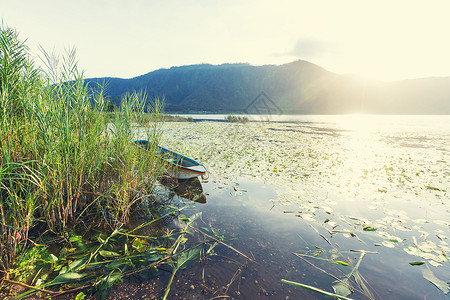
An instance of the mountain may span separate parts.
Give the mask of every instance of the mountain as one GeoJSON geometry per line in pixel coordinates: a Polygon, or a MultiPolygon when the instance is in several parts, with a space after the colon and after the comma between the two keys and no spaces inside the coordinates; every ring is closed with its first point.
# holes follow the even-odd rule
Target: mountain
{"type": "Polygon", "coordinates": [[[86,79],[86,83],[93,87],[95,82],[105,86],[105,94],[113,104],[118,105],[122,96],[128,92],[144,90],[150,99],[157,97],[165,99],[165,111],[175,113],[203,112],[214,113],[242,113],[263,91],[264,101],[269,102],[281,113],[324,114],[336,114],[360,112],[382,114],[450,114],[450,77],[431,78],[386,82],[360,78],[356,76],[335,74],[306,61],[299,60],[294,62],[278,66],[274,65],[254,66],[247,64],[230,64],[216,65],[202,64],[160,69],[131,79],[109,78],[98,78],[86,79]]]}

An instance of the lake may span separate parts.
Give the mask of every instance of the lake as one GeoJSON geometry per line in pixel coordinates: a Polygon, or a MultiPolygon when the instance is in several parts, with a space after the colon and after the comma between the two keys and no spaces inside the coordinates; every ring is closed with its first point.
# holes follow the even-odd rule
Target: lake
{"type": "MultiPolygon", "coordinates": [[[[207,202],[203,204],[188,201],[183,193],[179,196],[161,186],[162,197],[172,197],[175,204],[192,204],[184,211],[187,215],[202,212],[202,217],[196,226],[212,228],[222,232],[230,246],[255,260],[251,261],[224,245],[219,245],[214,256],[178,274],[172,288],[173,298],[202,299],[225,296],[240,299],[252,299],[266,297],[273,299],[323,299],[324,295],[282,282],[286,280],[315,287],[328,292],[341,294],[353,299],[448,299],[450,216],[450,116],[389,116],[367,115],[293,116],[250,116],[251,123],[216,122],[224,119],[224,115],[192,115],[196,122],[167,123],[163,125],[162,145],[196,159],[205,164],[211,177],[200,184],[207,202]]],[[[142,296],[151,284],[157,295],[168,279],[163,276],[160,281],[146,282],[126,286],[142,296]]]]}

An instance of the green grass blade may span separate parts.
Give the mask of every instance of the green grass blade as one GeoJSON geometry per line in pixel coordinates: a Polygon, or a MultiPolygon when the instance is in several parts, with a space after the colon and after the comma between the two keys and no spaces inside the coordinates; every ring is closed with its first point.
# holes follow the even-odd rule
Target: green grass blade
{"type": "Polygon", "coordinates": [[[339,295],[325,291],[321,289],[304,284],[299,283],[282,279],[281,281],[284,283],[299,287],[315,292],[319,293],[326,296],[336,299],[349,300],[353,300],[350,298],[348,298],[344,296],[339,295]]]}

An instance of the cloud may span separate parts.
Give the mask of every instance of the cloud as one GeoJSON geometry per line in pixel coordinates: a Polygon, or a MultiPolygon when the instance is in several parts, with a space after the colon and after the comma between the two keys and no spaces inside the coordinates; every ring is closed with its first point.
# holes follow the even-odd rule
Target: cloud
{"type": "Polygon", "coordinates": [[[317,39],[307,37],[298,39],[291,49],[285,52],[281,53],[275,53],[274,56],[293,56],[298,58],[307,59],[315,59],[320,58],[327,55],[335,52],[332,46],[329,42],[325,42],[317,39]]]}

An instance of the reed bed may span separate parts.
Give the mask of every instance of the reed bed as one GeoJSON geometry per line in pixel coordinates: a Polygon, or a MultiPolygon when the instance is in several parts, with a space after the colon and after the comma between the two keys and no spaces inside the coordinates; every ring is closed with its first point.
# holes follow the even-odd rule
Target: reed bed
{"type": "Polygon", "coordinates": [[[224,119],[229,122],[232,122],[245,123],[249,122],[249,118],[247,116],[231,115],[227,115],[224,119]]]}
{"type": "Polygon", "coordinates": [[[151,107],[145,108],[146,93],[134,93],[124,97],[120,108],[111,119],[105,113],[105,100],[102,93],[102,87],[90,87],[84,84],[83,75],[78,69],[74,50],[68,50],[62,58],[44,51],[45,70],[36,67],[25,44],[14,30],[2,24],[0,28],[0,253],[0,284],[13,280],[25,280],[26,275],[34,275],[23,271],[17,271],[33,250],[49,237],[68,242],[78,232],[90,232],[95,229],[104,232],[115,232],[125,226],[131,213],[151,191],[156,179],[163,171],[152,151],[141,151],[133,145],[135,127],[147,120],[144,131],[154,150],[157,146],[160,135],[159,125],[162,105],[156,99],[151,107]]]}

